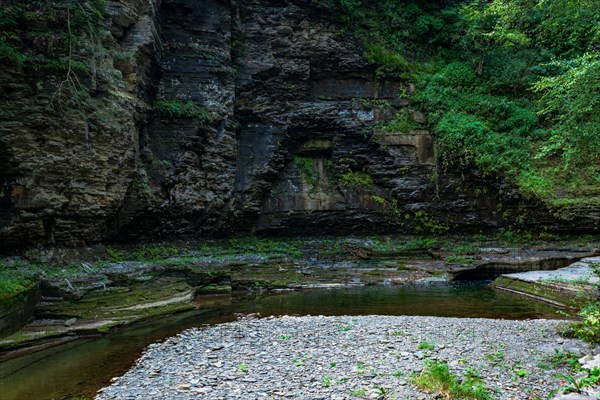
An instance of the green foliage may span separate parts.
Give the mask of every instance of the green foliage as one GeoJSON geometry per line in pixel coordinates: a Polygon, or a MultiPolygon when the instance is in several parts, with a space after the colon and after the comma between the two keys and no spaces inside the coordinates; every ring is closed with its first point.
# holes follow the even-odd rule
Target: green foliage
{"type": "Polygon", "coordinates": [[[438,153],[445,168],[468,168],[474,165],[486,174],[503,177],[531,197],[536,197],[561,210],[557,215],[568,217],[568,210],[592,206],[600,193],[600,72],[600,9],[590,0],[550,0],[535,2],[520,0],[495,0],[488,2],[470,2],[458,7],[458,18],[454,26],[453,45],[440,52],[441,56],[421,78],[417,99],[428,112],[437,139],[438,153]]]}
{"type": "Polygon", "coordinates": [[[435,344],[424,341],[422,342],[420,342],[417,348],[423,350],[427,350],[431,351],[435,350],[435,344]]]}
{"type": "Polygon", "coordinates": [[[377,125],[377,129],[384,132],[391,133],[399,133],[397,132],[407,133],[414,129],[418,129],[419,125],[415,122],[410,114],[403,112],[398,112],[391,121],[384,124],[377,125]]]}
{"type": "Polygon", "coordinates": [[[245,364],[242,363],[238,365],[238,370],[243,373],[248,373],[249,369],[248,368],[245,364]]]}
{"type": "Polygon", "coordinates": [[[321,177],[318,171],[315,166],[312,158],[306,157],[296,156],[294,159],[294,163],[296,166],[302,173],[308,184],[312,186],[313,192],[317,188],[320,182],[321,177]]]}
{"type": "Polygon", "coordinates": [[[174,246],[144,246],[141,248],[139,248],[134,251],[134,256],[137,261],[144,262],[148,261],[152,262],[161,260],[178,255],[180,251],[174,246]]]}
{"type": "Polygon", "coordinates": [[[590,370],[583,369],[584,374],[583,376],[575,377],[570,375],[562,374],[557,374],[556,377],[561,378],[565,380],[567,384],[561,387],[561,391],[564,393],[582,393],[586,387],[597,387],[600,383],[600,368],[596,367],[590,370]]]}
{"type": "MultiPolygon", "coordinates": [[[[438,220],[434,217],[421,210],[414,212],[412,217],[416,225],[415,227],[415,231],[420,234],[431,234],[436,235],[446,233],[450,229],[448,225],[444,222],[438,220]]],[[[407,214],[406,217],[411,218],[409,214],[407,214]]]]}
{"type": "Polygon", "coordinates": [[[438,362],[426,362],[424,371],[414,377],[414,384],[419,388],[439,393],[444,399],[461,399],[484,400],[493,398],[490,392],[485,386],[478,377],[475,377],[471,374],[460,382],[457,376],[452,373],[446,363],[438,362]]]}
{"type": "Polygon", "coordinates": [[[124,260],[125,259],[125,255],[123,251],[114,249],[108,246],[105,250],[111,261],[116,262],[120,262],[124,260]]]}
{"type": "Polygon", "coordinates": [[[155,102],[154,107],[155,111],[164,116],[171,118],[195,118],[202,124],[208,124],[213,121],[212,115],[207,112],[205,108],[197,104],[193,101],[189,100],[185,103],[176,99],[160,99],[155,102]]]}
{"type": "Polygon", "coordinates": [[[22,301],[26,293],[44,277],[62,277],[75,276],[88,273],[93,273],[94,269],[88,266],[83,267],[81,264],[75,264],[64,266],[59,266],[48,264],[44,264],[37,262],[28,262],[18,259],[13,260],[0,260],[0,302],[5,304],[9,303],[22,301]]]}
{"type": "Polygon", "coordinates": [[[247,238],[234,239],[205,244],[200,247],[201,254],[217,257],[233,257],[242,254],[248,254],[259,255],[274,258],[288,257],[293,258],[298,258],[302,257],[302,253],[297,244],[293,242],[259,238],[255,237],[245,237],[247,238]]]}
{"type": "Polygon", "coordinates": [[[389,101],[385,99],[375,98],[360,98],[358,99],[362,107],[369,109],[373,109],[386,110],[390,109],[392,107],[389,101]]]}
{"type": "Polygon", "coordinates": [[[340,183],[344,186],[350,186],[358,188],[362,188],[366,190],[370,190],[374,184],[372,176],[364,172],[358,172],[350,171],[340,176],[340,183]]]}
{"type": "Polygon", "coordinates": [[[99,35],[103,20],[103,14],[106,4],[106,0],[93,0],[31,1],[5,0],[0,9],[0,60],[19,67],[35,66],[57,70],[56,66],[61,66],[71,61],[76,61],[81,65],[85,65],[85,54],[81,51],[83,42],[99,35]],[[80,51],[74,52],[75,47],[80,51]]]}
{"type": "Polygon", "coordinates": [[[581,370],[581,366],[578,361],[578,356],[570,352],[565,352],[555,349],[554,354],[550,356],[549,360],[552,366],[555,367],[564,366],[568,366],[572,372],[578,372],[581,370]]]}
{"type": "Polygon", "coordinates": [[[568,324],[562,332],[565,336],[574,337],[590,343],[600,343],[600,302],[593,302],[581,308],[579,313],[580,321],[575,321],[568,324]]]}
{"type": "Polygon", "coordinates": [[[549,127],[549,137],[541,147],[537,155],[537,159],[558,156],[562,158],[560,168],[566,171],[575,169],[579,175],[582,170],[589,170],[590,175],[595,177],[594,183],[600,185],[600,97],[597,93],[600,89],[600,55],[588,53],[575,59],[566,61],[555,61],[542,65],[549,68],[553,67],[559,72],[555,75],[543,77],[533,85],[533,90],[541,95],[539,102],[541,108],[538,113],[549,127]],[[587,168],[591,163],[594,168],[587,168]]]}

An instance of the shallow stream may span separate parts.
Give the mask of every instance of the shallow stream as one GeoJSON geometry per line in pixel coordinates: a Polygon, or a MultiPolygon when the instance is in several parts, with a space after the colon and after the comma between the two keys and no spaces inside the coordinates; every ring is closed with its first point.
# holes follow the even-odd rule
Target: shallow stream
{"type": "Polygon", "coordinates": [[[93,396],[98,389],[108,384],[111,378],[125,373],[148,344],[165,339],[187,328],[226,322],[236,319],[234,313],[259,313],[263,316],[291,314],[306,315],[413,315],[455,317],[472,317],[514,319],[558,319],[563,318],[554,307],[521,296],[492,289],[483,281],[463,281],[459,282],[439,282],[398,286],[376,286],[321,290],[308,290],[270,295],[251,294],[234,296],[231,300],[223,298],[216,302],[198,301],[198,310],[161,318],[131,326],[101,338],[82,339],[0,363],[0,396],[1,400],[34,399],[38,400],[71,399],[77,396],[93,396]]]}

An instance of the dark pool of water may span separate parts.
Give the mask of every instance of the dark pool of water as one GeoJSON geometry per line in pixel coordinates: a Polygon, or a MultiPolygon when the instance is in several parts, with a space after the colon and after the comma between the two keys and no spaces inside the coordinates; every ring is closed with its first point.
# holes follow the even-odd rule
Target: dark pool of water
{"type": "Polygon", "coordinates": [[[203,306],[199,310],[161,318],[126,328],[119,332],[98,339],[84,339],[0,363],[0,396],[1,400],[26,399],[46,400],[53,399],[70,399],[75,396],[93,396],[96,390],[108,384],[111,378],[124,374],[146,345],[164,339],[190,327],[220,323],[233,320],[233,313],[259,313],[264,316],[289,314],[310,315],[422,315],[452,317],[474,317],[515,319],[562,318],[551,306],[516,295],[491,289],[483,282],[455,282],[397,286],[379,286],[360,288],[302,291],[282,294],[274,296],[243,296],[234,298],[231,304],[203,306]]]}

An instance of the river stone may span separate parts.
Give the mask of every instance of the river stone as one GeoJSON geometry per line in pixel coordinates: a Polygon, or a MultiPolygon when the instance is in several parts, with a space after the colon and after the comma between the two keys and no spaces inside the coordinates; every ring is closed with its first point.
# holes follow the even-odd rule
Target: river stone
{"type": "MultiPolygon", "coordinates": [[[[345,393],[364,391],[367,398],[380,398],[384,395],[400,398],[432,398],[414,386],[408,377],[411,373],[423,371],[431,357],[402,357],[400,352],[387,350],[390,342],[411,354],[418,353],[418,344],[424,341],[447,344],[436,352],[439,361],[449,363],[451,371],[461,379],[470,368],[481,372],[481,378],[498,399],[546,397],[562,384],[556,373],[569,373],[565,367],[542,368],[537,365],[553,356],[557,338],[555,330],[560,321],[533,320],[523,321],[421,317],[362,316],[358,317],[284,317],[277,318],[242,320],[210,327],[190,329],[158,346],[149,346],[134,368],[112,385],[98,393],[96,400],[131,398],[141,399],[170,381],[174,388],[197,383],[213,387],[208,399],[258,399],[285,392],[285,397],[302,399],[345,398],[345,393]],[[206,362],[210,353],[205,352],[226,341],[229,345],[219,351],[222,369],[206,362]],[[527,376],[516,377],[511,366],[518,363],[527,371],[527,376]],[[160,381],[148,377],[147,371],[155,371],[157,364],[162,366],[160,381]],[[233,333],[241,331],[248,334],[233,340],[233,333]],[[388,334],[401,330],[407,334],[398,336],[388,334]],[[238,367],[243,363],[248,371],[243,374],[238,367]],[[494,359],[488,356],[501,353],[503,358],[494,359]],[[341,331],[340,325],[350,328],[341,331]]],[[[178,398],[190,400],[199,393],[195,387],[178,391],[178,398]]]]}

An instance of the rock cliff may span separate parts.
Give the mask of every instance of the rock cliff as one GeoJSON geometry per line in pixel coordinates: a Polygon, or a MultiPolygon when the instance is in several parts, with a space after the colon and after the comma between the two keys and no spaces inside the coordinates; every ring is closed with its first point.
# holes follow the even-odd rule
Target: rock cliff
{"type": "Polygon", "coordinates": [[[202,0],[123,0],[109,2],[104,18],[105,32],[94,55],[92,72],[80,75],[77,84],[83,97],[61,100],[55,95],[65,83],[59,75],[28,74],[10,66],[0,69],[0,247],[45,243],[78,244],[93,241],[203,235],[222,235],[247,232],[320,234],[397,231],[440,233],[453,229],[477,231],[511,226],[570,231],[598,229],[590,216],[574,216],[570,221],[558,220],[543,208],[525,199],[497,178],[480,176],[476,171],[445,171],[437,166],[434,136],[427,129],[427,118],[406,99],[414,88],[408,80],[376,77],[375,68],[364,59],[360,42],[338,24],[332,11],[308,0],[202,0]],[[392,120],[404,123],[385,124],[392,120]]]}

